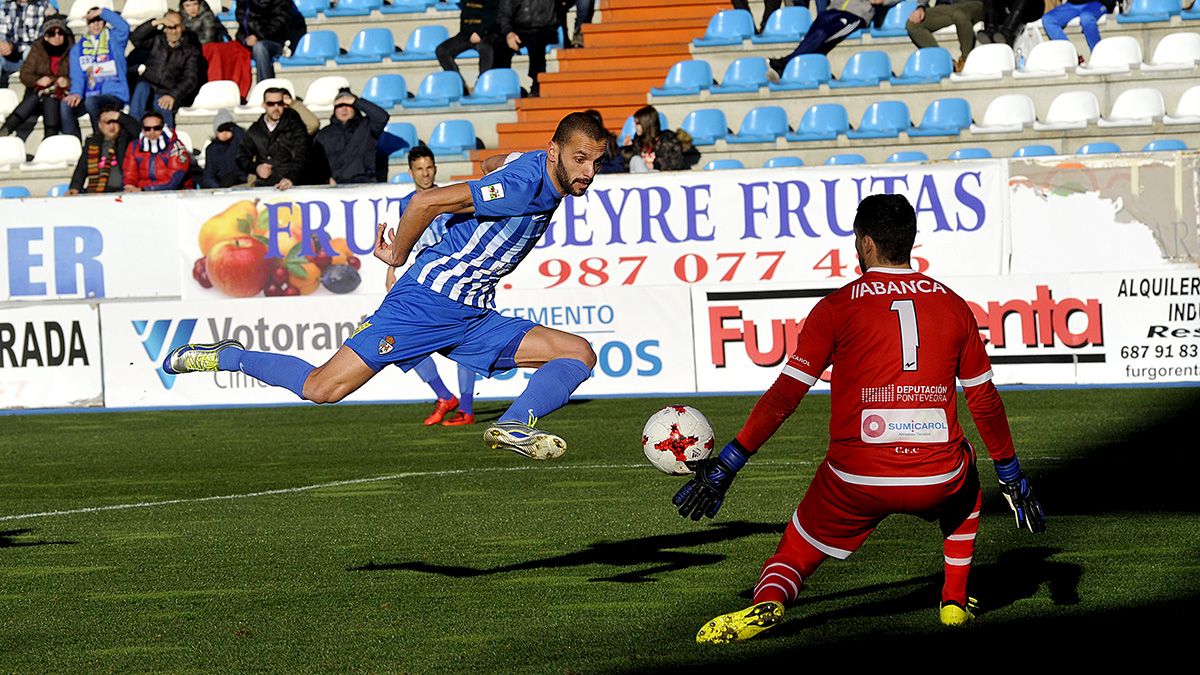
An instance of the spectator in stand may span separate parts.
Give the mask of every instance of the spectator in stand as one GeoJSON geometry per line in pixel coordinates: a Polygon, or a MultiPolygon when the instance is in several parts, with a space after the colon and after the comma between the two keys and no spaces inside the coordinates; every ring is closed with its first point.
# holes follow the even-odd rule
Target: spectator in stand
{"type": "Polygon", "coordinates": [[[977,41],[984,44],[1003,43],[1013,46],[1017,36],[1023,31],[1025,24],[1042,17],[1045,8],[1043,0],[984,0],[984,30],[977,34],[977,41]]]}
{"type": "Polygon", "coordinates": [[[70,51],[71,71],[71,92],[64,101],[75,110],[82,103],[91,120],[94,133],[98,131],[99,110],[106,105],[116,105],[121,108],[128,102],[129,88],[127,83],[125,54],[130,32],[128,23],[118,14],[110,9],[92,8],[86,14],[86,32],[70,51]]]}
{"type": "Polygon", "coordinates": [[[252,176],[254,186],[274,186],[281,191],[301,183],[309,153],[310,138],[304,122],[298,112],[287,105],[286,100],[291,98],[287,88],[272,87],[265,90],[263,105],[265,112],[248,128],[237,155],[237,165],[243,172],[252,176]]]}
{"type": "Polygon", "coordinates": [[[1064,28],[1071,19],[1078,18],[1089,49],[1093,50],[1101,38],[1098,22],[1101,17],[1114,11],[1116,0],[1068,0],[1043,14],[1042,25],[1048,38],[1054,40],[1068,40],[1064,28]]]}
{"type": "Polygon", "coordinates": [[[255,63],[258,81],[275,77],[274,60],[283,55],[284,47],[295,48],[301,38],[307,31],[305,21],[292,0],[236,0],[235,14],[238,25],[237,40],[250,49],[255,63]]]}
{"type": "Polygon", "coordinates": [[[909,17],[906,27],[909,37],[918,48],[936,47],[938,43],[932,32],[953,25],[955,27],[960,49],[960,55],[954,65],[955,72],[960,72],[968,55],[976,44],[975,24],[983,20],[983,2],[979,0],[936,0],[936,4],[932,4],[933,0],[918,0],[918,6],[909,17]]]}
{"type": "Polygon", "coordinates": [[[0,136],[11,135],[28,122],[42,116],[44,123],[44,136],[53,136],[61,132],[78,136],[79,129],[75,113],[64,101],[70,90],[70,65],[69,52],[75,38],[67,27],[65,15],[51,15],[43,25],[43,34],[31,47],[20,70],[20,79],[25,88],[25,96],[0,127],[0,136]]]}
{"type": "Polygon", "coordinates": [[[68,194],[118,192],[123,190],[123,165],[132,141],[138,137],[138,122],[121,111],[121,105],[107,104],[98,111],[98,124],[100,131],[89,136],[83,146],[82,152],[69,185],[68,194]]]}
{"type": "Polygon", "coordinates": [[[682,131],[660,130],[659,125],[659,113],[653,106],[644,106],[634,113],[635,133],[630,143],[621,149],[631,173],[688,170],[700,160],[700,153],[692,144],[690,135],[682,131]]]}
{"type": "Polygon", "coordinates": [[[227,110],[220,110],[214,118],[214,137],[205,149],[204,154],[206,159],[202,182],[204,188],[227,188],[247,184],[247,173],[238,167],[237,156],[245,134],[244,130],[234,123],[232,114],[227,110]]]}
{"type": "Polygon", "coordinates": [[[558,0],[559,26],[565,36],[571,36],[566,47],[573,48],[580,48],[584,46],[583,25],[592,23],[594,12],[595,0],[558,0]],[[570,8],[575,7],[576,13],[573,33],[568,30],[567,21],[570,8]]]}
{"type": "Polygon", "coordinates": [[[11,73],[19,71],[31,47],[43,35],[43,23],[46,17],[56,14],[57,10],[46,0],[5,0],[0,7],[0,88],[6,88],[11,73]]]}
{"type": "Polygon", "coordinates": [[[130,114],[138,118],[151,106],[163,116],[166,127],[173,128],[175,112],[181,107],[191,104],[206,77],[206,67],[198,38],[184,27],[182,14],[170,9],[161,19],[144,22],[132,33],[131,41],[146,54],[145,70],[133,91],[130,102],[130,114]]]}
{"type": "Polygon", "coordinates": [[[230,40],[229,32],[213,12],[211,8],[205,0],[182,0],[179,4],[180,13],[186,30],[194,34],[202,46],[211,43],[221,43],[230,40]]]}
{"type": "Polygon", "coordinates": [[[332,185],[377,182],[376,167],[376,150],[381,136],[389,120],[389,114],[385,110],[371,102],[356,96],[347,89],[343,89],[334,100],[334,108],[329,125],[319,131],[315,136],[313,150],[328,167],[328,182],[332,185]]]}
{"type": "Polygon", "coordinates": [[[190,189],[194,187],[190,174],[192,161],[191,154],[184,144],[175,134],[173,129],[166,125],[162,114],[151,110],[142,115],[141,133],[129,146],[122,166],[124,178],[124,192],[190,189]]]}
{"type": "Polygon", "coordinates": [[[843,0],[839,9],[828,9],[819,14],[795,50],[790,54],[781,58],[770,58],[768,62],[771,68],[781,75],[788,62],[796,56],[814,53],[827,54],[842,41],[857,30],[864,27],[874,19],[877,11],[887,9],[897,4],[901,0],[843,0]]]}
{"type": "MultiPolygon", "coordinates": [[[[609,131],[605,154],[596,173],[625,173],[629,171],[627,162],[620,150],[616,136],[609,131]]],[[[584,111],[603,126],[604,124],[602,115],[598,110],[591,109],[584,111]]]]}
{"type": "MultiPolygon", "coordinates": [[[[765,0],[763,13],[755,33],[761,33],[768,19],[773,12],[780,8],[783,0],[765,0]]],[[[751,12],[748,0],[732,0],[732,5],[734,9],[740,9],[751,12]]],[[[824,10],[828,3],[828,0],[817,0],[818,14],[824,10]]],[[[801,2],[791,3],[808,7],[808,0],[801,2]]]]}
{"type": "Polygon", "coordinates": [[[458,55],[471,49],[476,49],[479,54],[479,73],[489,70],[493,67],[497,38],[496,31],[496,18],[499,0],[461,0],[460,31],[438,45],[435,51],[439,63],[444,71],[460,72],[455,60],[458,55]]]}
{"type": "Polygon", "coordinates": [[[529,59],[529,74],[532,84],[529,94],[533,98],[540,95],[539,75],[546,70],[545,48],[556,41],[558,24],[556,0],[500,0],[497,20],[500,34],[509,49],[500,48],[495,58],[496,67],[506,68],[511,66],[512,57],[523,46],[527,48],[529,59]]]}

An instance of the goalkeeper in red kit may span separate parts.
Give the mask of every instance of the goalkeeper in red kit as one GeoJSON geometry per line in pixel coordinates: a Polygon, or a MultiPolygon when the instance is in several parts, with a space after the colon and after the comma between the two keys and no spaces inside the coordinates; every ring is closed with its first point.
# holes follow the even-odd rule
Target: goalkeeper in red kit
{"type": "Polygon", "coordinates": [[[961,383],[973,418],[997,472],[1004,495],[1015,514],[1017,525],[1038,533],[1044,529],[1044,515],[1018,463],[1003,403],[992,381],[992,372],[974,316],[964,300],[938,281],[910,269],[910,255],[917,229],[913,206],[901,195],[874,195],[861,201],[854,222],[855,245],[863,275],[819,301],[806,319],[797,346],[774,385],[758,400],[740,433],[715,457],[693,463],[695,475],[672,500],[681,515],[695,519],[715,516],[735,475],[793,412],[827,367],[832,364],[830,447],[772,557],[764,563],[750,607],[711,619],[697,633],[697,641],[719,643],[747,639],[779,623],[786,604],[795,601],[805,581],[827,557],[844,559],[857,549],[885,517],[894,513],[912,514],[940,523],[945,561],[940,618],[945,625],[960,625],[974,619],[966,585],[979,521],[981,494],[974,448],[966,441],[957,421],[955,379],[961,383]]]}

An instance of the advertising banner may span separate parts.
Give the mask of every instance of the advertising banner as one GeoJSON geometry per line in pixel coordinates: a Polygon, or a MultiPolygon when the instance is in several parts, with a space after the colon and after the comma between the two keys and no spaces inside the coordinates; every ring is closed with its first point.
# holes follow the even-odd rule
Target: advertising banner
{"type": "Polygon", "coordinates": [[[6,308],[0,315],[0,408],[88,407],[102,405],[101,354],[98,312],[94,306],[62,304],[6,308]]]}

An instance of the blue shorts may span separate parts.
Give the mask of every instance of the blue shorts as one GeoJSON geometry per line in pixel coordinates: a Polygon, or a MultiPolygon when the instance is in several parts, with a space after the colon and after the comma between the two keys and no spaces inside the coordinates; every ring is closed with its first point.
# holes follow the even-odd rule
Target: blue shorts
{"type": "Polygon", "coordinates": [[[515,367],[516,347],[527,332],[538,324],[525,319],[504,316],[491,309],[466,306],[428,288],[403,278],[392,287],[377,311],[363,322],[345,344],[376,372],[393,363],[407,371],[435,352],[486,376],[515,367]]]}

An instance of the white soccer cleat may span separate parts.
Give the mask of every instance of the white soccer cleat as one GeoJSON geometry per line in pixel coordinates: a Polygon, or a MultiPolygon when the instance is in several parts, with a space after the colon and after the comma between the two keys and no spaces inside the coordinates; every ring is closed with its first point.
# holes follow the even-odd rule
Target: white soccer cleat
{"type": "Polygon", "coordinates": [[[499,421],[489,426],[485,431],[483,436],[485,444],[494,449],[505,449],[535,460],[555,459],[565,453],[566,443],[562,438],[538,429],[533,426],[514,421],[499,421]]]}

